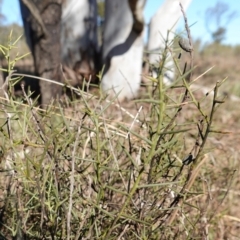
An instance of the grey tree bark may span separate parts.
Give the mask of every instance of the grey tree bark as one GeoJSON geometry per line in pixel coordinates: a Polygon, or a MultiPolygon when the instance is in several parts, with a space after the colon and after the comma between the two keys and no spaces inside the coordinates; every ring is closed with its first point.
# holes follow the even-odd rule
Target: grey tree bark
{"type": "MultiPolygon", "coordinates": [[[[61,63],[60,38],[61,24],[62,4],[62,0],[20,0],[20,5],[26,34],[31,37],[28,38],[28,43],[33,55],[36,74],[41,77],[58,81],[61,81],[61,73],[59,68],[61,63]]],[[[57,98],[61,93],[61,87],[44,81],[40,81],[41,95],[41,101],[43,106],[46,106],[53,98],[57,98]]]]}

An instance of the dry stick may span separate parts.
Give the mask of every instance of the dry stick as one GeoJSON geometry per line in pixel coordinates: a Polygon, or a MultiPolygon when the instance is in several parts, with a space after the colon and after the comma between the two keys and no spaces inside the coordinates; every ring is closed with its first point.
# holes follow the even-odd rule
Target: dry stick
{"type": "MultiPolygon", "coordinates": [[[[191,48],[191,50],[189,52],[191,58],[190,67],[191,70],[193,69],[193,46],[190,30],[185,12],[181,3],[179,3],[184,19],[185,24],[185,28],[187,32],[189,43],[189,44],[191,48]]],[[[188,82],[190,82],[192,75],[192,71],[191,71],[189,75],[188,80],[188,82]]]]}
{"type": "Polygon", "coordinates": [[[118,240],[124,239],[122,237],[125,233],[129,227],[129,224],[125,225],[125,226],[122,232],[117,239],[118,240]]]}
{"type": "Polygon", "coordinates": [[[72,201],[74,186],[75,181],[74,177],[75,171],[75,155],[77,148],[79,140],[79,136],[81,131],[81,127],[82,123],[80,123],[80,125],[78,127],[78,131],[76,137],[72,154],[72,161],[71,168],[72,166],[70,177],[70,186],[69,203],[69,207],[67,215],[67,239],[69,240],[71,235],[71,219],[72,205],[73,205],[72,201]]]}
{"type": "Polygon", "coordinates": [[[136,115],[133,120],[133,121],[130,126],[129,129],[129,130],[126,136],[126,140],[129,136],[130,134],[130,132],[134,124],[137,119],[137,118],[140,113],[142,109],[142,107],[141,105],[136,115]]]}
{"type": "MultiPolygon", "coordinates": [[[[189,52],[191,60],[190,63],[190,70],[191,70],[187,78],[187,82],[190,83],[192,77],[193,63],[193,45],[191,36],[190,27],[189,29],[187,18],[185,12],[181,3],[179,3],[184,19],[185,24],[185,28],[187,32],[189,43],[189,44],[191,48],[191,50],[189,52]]],[[[187,99],[188,93],[188,89],[186,89],[185,92],[183,100],[183,102],[187,99]]]]}
{"type": "Polygon", "coordinates": [[[202,77],[207,73],[212,70],[215,66],[213,66],[211,67],[205,71],[205,72],[201,74],[192,81],[191,83],[194,83],[195,82],[202,77]]]}

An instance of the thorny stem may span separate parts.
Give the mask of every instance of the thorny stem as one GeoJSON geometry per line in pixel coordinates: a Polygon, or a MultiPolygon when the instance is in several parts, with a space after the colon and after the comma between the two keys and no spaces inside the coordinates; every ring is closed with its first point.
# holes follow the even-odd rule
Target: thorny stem
{"type": "MultiPolygon", "coordinates": [[[[185,28],[187,32],[189,43],[190,46],[193,46],[192,39],[191,35],[190,30],[187,19],[185,12],[181,3],[179,3],[184,19],[185,24],[185,28]]],[[[192,70],[193,68],[193,50],[189,52],[191,60],[190,65],[190,69],[192,70]]],[[[193,71],[191,71],[188,76],[188,82],[190,82],[192,77],[192,72],[193,71]]]]}
{"type": "MultiPolygon", "coordinates": [[[[216,104],[220,102],[217,99],[218,87],[219,89],[220,84],[218,81],[214,89],[214,93],[213,100],[209,121],[207,121],[207,127],[204,134],[200,134],[203,136],[202,142],[200,146],[197,154],[194,160],[193,164],[190,168],[188,173],[187,178],[181,190],[170,205],[169,208],[173,208],[182,202],[185,190],[187,190],[190,186],[190,180],[192,179],[194,170],[196,165],[197,161],[201,154],[207,139],[209,134],[211,131],[211,127],[216,104]]],[[[169,223],[173,222],[173,218],[169,217],[173,214],[174,218],[175,216],[173,212],[169,211],[168,215],[169,219],[169,223]]]]}

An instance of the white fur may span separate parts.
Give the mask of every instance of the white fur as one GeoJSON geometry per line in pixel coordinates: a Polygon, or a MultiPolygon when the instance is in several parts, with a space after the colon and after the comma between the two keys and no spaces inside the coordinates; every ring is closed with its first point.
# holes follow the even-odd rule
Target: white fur
{"type": "Polygon", "coordinates": [[[65,0],[63,4],[63,8],[61,26],[61,37],[62,53],[61,51],[63,61],[66,62],[69,57],[69,52],[73,59],[70,59],[74,62],[81,60],[80,48],[85,51],[94,46],[97,50],[98,46],[97,41],[97,34],[96,27],[97,21],[96,4],[96,0],[65,0]]]}
{"type": "MultiPolygon", "coordinates": [[[[139,89],[141,80],[142,62],[143,48],[144,46],[142,33],[138,34],[132,30],[133,22],[133,17],[127,0],[106,0],[106,20],[103,41],[103,61],[105,62],[110,61],[110,65],[103,77],[101,84],[102,90],[108,94],[113,96],[117,94],[120,101],[126,98],[135,98],[139,89]]],[[[138,2],[137,8],[138,10],[138,16],[142,16],[139,12],[140,7],[138,2]]],[[[143,7],[144,1],[141,0],[142,6],[143,7]]]]}

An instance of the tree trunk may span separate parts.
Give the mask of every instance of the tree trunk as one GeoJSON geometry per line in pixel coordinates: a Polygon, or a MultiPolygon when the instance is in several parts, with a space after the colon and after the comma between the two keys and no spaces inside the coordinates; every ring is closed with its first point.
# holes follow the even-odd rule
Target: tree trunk
{"type": "MultiPolygon", "coordinates": [[[[21,10],[25,12],[24,18],[25,32],[27,28],[30,39],[28,41],[33,54],[36,74],[41,77],[58,81],[61,81],[61,72],[59,68],[61,60],[60,41],[61,20],[62,6],[62,0],[21,0],[21,10]]],[[[55,84],[53,84],[40,80],[41,96],[41,101],[44,108],[51,100],[57,98],[61,93],[61,87],[55,84]]]]}

